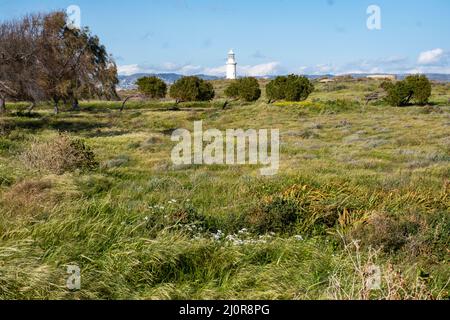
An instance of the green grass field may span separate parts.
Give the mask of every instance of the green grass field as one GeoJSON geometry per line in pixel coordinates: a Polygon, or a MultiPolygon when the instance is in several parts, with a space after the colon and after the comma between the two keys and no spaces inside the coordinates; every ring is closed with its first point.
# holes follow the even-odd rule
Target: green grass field
{"type": "Polygon", "coordinates": [[[345,82],[316,85],[316,91],[304,102],[267,104],[264,97],[252,104],[233,102],[228,109],[222,110],[224,82],[214,82],[218,98],[211,103],[183,103],[181,110],[172,111],[172,101],[154,102],[131,101],[121,114],[118,102],[82,102],[80,111],[64,111],[55,117],[50,106],[42,105],[28,115],[25,103],[8,104],[9,113],[0,117],[0,299],[449,299],[450,179],[450,84],[434,84],[430,106],[395,108],[378,101],[365,106],[364,96],[379,87],[376,81],[345,82]],[[176,128],[192,129],[195,120],[203,120],[204,128],[281,129],[281,154],[279,174],[272,177],[259,176],[259,166],[174,166],[169,158],[173,145],[169,135],[176,128]],[[48,149],[45,144],[58,139],[60,131],[72,138],[81,138],[92,149],[99,164],[96,168],[55,171],[48,153],[59,152],[57,148],[48,149]],[[68,264],[81,267],[81,289],[73,292],[66,287],[68,264]],[[377,289],[369,286],[374,266],[381,271],[381,287],[377,289]],[[36,159],[44,159],[39,166],[26,160],[32,149],[36,159]],[[295,222],[286,218],[296,216],[295,222]]]}

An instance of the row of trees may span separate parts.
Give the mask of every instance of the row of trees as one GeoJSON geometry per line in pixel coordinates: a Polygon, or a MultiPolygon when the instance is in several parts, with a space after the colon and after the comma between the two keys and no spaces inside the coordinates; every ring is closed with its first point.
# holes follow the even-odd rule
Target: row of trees
{"type": "MultiPolygon", "coordinates": [[[[270,102],[278,100],[299,101],[305,100],[314,89],[313,85],[306,77],[293,75],[284,77],[280,76],[270,82],[267,86],[267,96],[270,102]]],[[[214,98],[215,93],[212,84],[197,77],[193,76],[184,77],[176,81],[170,88],[169,95],[178,102],[187,101],[208,101],[214,98]]],[[[257,101],[261,96],[261,91],[259,83],[257,79],[253,77],[246,77],[231,82],[225,90],[225,96],[230,99],[250,102],[257,101]]],[[[138,79],[137,83],[139,91],[146,96],[153,99],[165,98],[168,90],[167,85],[159,78],[153,76],[138,79]]]]}
{"type": "MultiPolygon", "coordinates": [[[[212,84],[196,76],[190,76],[186,77],[183,77],[176,81],[170,88],[169,95],[178,102],[193,101],[209,101],[213,99],[215,95],[215,92],[212,84]]],[[[151,99],[161,99],[166,97],[168,89],[166,83],[160,79],[154,76],[146,77],[138,79],[137,84],[139,92],[151,99]]]]}
{"type": "MultiPolygon", "coordinates": [[[[426,76],[422,75],[412,75],[407,77],[403,81],[393,82],[387,81],[382,83],[381,87],[386,91],[386,102],[394,106],[400,106],[409,104],[412,101],[417,104],[426,104],[431,94],[432,87],[430,82],[426,76]]],[[[270,103],[278,100],[293,101],[302,101],[307,99],[310,94],[314,91],[314,86],[309,79],[303,76],[291,75],[286,76],[280,76],[269,82],[266,87],[266,95],[270,103]]],[[[208,101],[214,98],[214,90],[212,84],[199,78],[194,76],[180,78],[170,88],[170,96],[178,102],[187,101],[208,101]]],[[[231,82],[225,90],[225,95],[228,99],[239,100],[250,102],[257,101],[261,96],[261,91],[259,83],[257,79],[252,77],[246,77],[231,82]]],[[[149,97],[155,99],[164,98],[168,90],[167,86],[163,81],[156,77],[145,77],[138,80],[139,91],[149,97]]]]}
{"type": "MultiPolygon", "coordinates": [[[[310,80],[303,76],[293,75],[286,76],[280,76],[269,82],[266,87],[266,95],[270,103],[277,100],[296,101],[301,101],[307,99],[309,95],[313,92],[314,87],[310,80]]],[[[238,99],[249,102],[258,100],[261,95],[261,91],[258,80],[251,77],[247,77],[235,81],[230,84],[225,91],[225,95],[229,98],[238,99]]]]}
{"type": "Polygon", "coordinates": [[[0,25],[0,112],[5,112],[5,100],[16,100],[31,102],[30,111],[36,103],[43,101],[53,101],[55,113],[59,113],[59,102],[71,103],[74,108],[78,108],[78,100],[84,98],[119,99],[115,88],[118,83],[117,70],[115,63],[97,37],[92,35],[88,28],[78,29],[69,27],[66,23],[67,19],[65,12],[58,11],[47,14],[37,14],[29,15],[19,20],[5,22],[0,25]]]}

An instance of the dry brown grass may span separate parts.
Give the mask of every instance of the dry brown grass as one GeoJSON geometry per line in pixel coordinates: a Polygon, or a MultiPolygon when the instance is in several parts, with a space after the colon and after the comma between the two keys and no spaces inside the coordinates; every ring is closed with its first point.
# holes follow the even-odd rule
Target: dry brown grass
{"type": "Polygon", "coordinates": [[[26,151],[21,155],[21,159],[25,166],[32,169],[36,169],[40,171],[47,171],[58,174],[77,169],[94,169],[98,164],[93,153],[87,145],[81,140],[71,138],[68,134],[61,134],[52,140],[44,142],[34,141],[26,151]]]}
{"type": "Polygon", "coordinates": [[[16,215],[20,212],[20,216],[29,215],[33,215],[39,212],[41,208],[51,200],[52,196],[50,191],[53,185],[49,180],[25,180],[15,184],[6,192],[2,196],[4,205],[9,207],[11,210],[10,212],[16,215]]]}
{"type": "Polygon", "coordinates": [[[340,300],[367,300],[371,299],[392,300],[426,300],[441,299],[445,293],[442,289],[436,296],[432,292],[428,287],[425,280],[416,275],[413,276],[399,270],[390,263],[384,264],[380,264],[380,251],[371,249],[368,253],[363,254],[358,241],[346,242],[341,234],[345,245],[344,250],[342,264],[329,278],[329,285],[327,289],[327,294],[328,298],[340,300]]]}

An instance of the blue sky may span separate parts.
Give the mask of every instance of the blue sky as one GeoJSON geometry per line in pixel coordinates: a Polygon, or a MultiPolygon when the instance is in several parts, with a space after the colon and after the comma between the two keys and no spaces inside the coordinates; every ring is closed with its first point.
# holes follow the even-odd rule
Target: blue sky
{"type": "Polygon", "coordinates": [[[431,72],[450,73],[450,1],[445,0],[271,0],[149,0],[107,1],[103,0],[0,0],[0,21],[9,20],[30,12],[65,9],[70,5],[78,5],[81,10],[81,25],[88,26],[98,35],[109,51],[114,56],[122,74],[129,74],[137,72],[174,72],[186,74],[204,73],[222,76],[227,51],[232,48],[237,53],[238,73],[255,76],[293,72],[312,74],[358,72],[431,72]],[[366,23],[369,16],[366,11],[369,5],[378,5],[381,10],[381,30],[368,30],[366,23]]]}

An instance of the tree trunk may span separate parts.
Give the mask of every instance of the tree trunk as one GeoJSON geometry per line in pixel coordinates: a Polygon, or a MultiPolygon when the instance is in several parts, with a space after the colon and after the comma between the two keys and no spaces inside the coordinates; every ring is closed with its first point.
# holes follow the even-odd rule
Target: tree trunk
{"type": "Polygon", "coordinates": [[[134,96],[130,96],[126,98],[123,102],[121,106],[120,111],[121,112],[124,110],[126,102],[132,98],[136,97],[134,96]]]}
{"type": "Polygon", "coordinates": [[[78,99],[74,98],[72,102],[72,109],[75,110],[79,110],[79,103],[78,99]]]}
{"type": "Polygon", "coordinates": [[[125,98],[121,106],[120,111],[121,112],[123,111],[128,100],[132,99],[133,98],[140,98],[143,96],[139,94],[135,94],[137,95],[133,95],[126,97],[128,98],[125,98]]]}
{"type": "Polygon", "coordinates": [[[229,100],[226,100],[222,108],[222,110],[226,109],[226,107],[227,107],[229,102],[227,101],[229,100]]]}
{"type": "Polygon", "coordinates": [[[5,100],[4,98],[0,98],[0,114],[6,113],[6,105],[5,100]]]}

